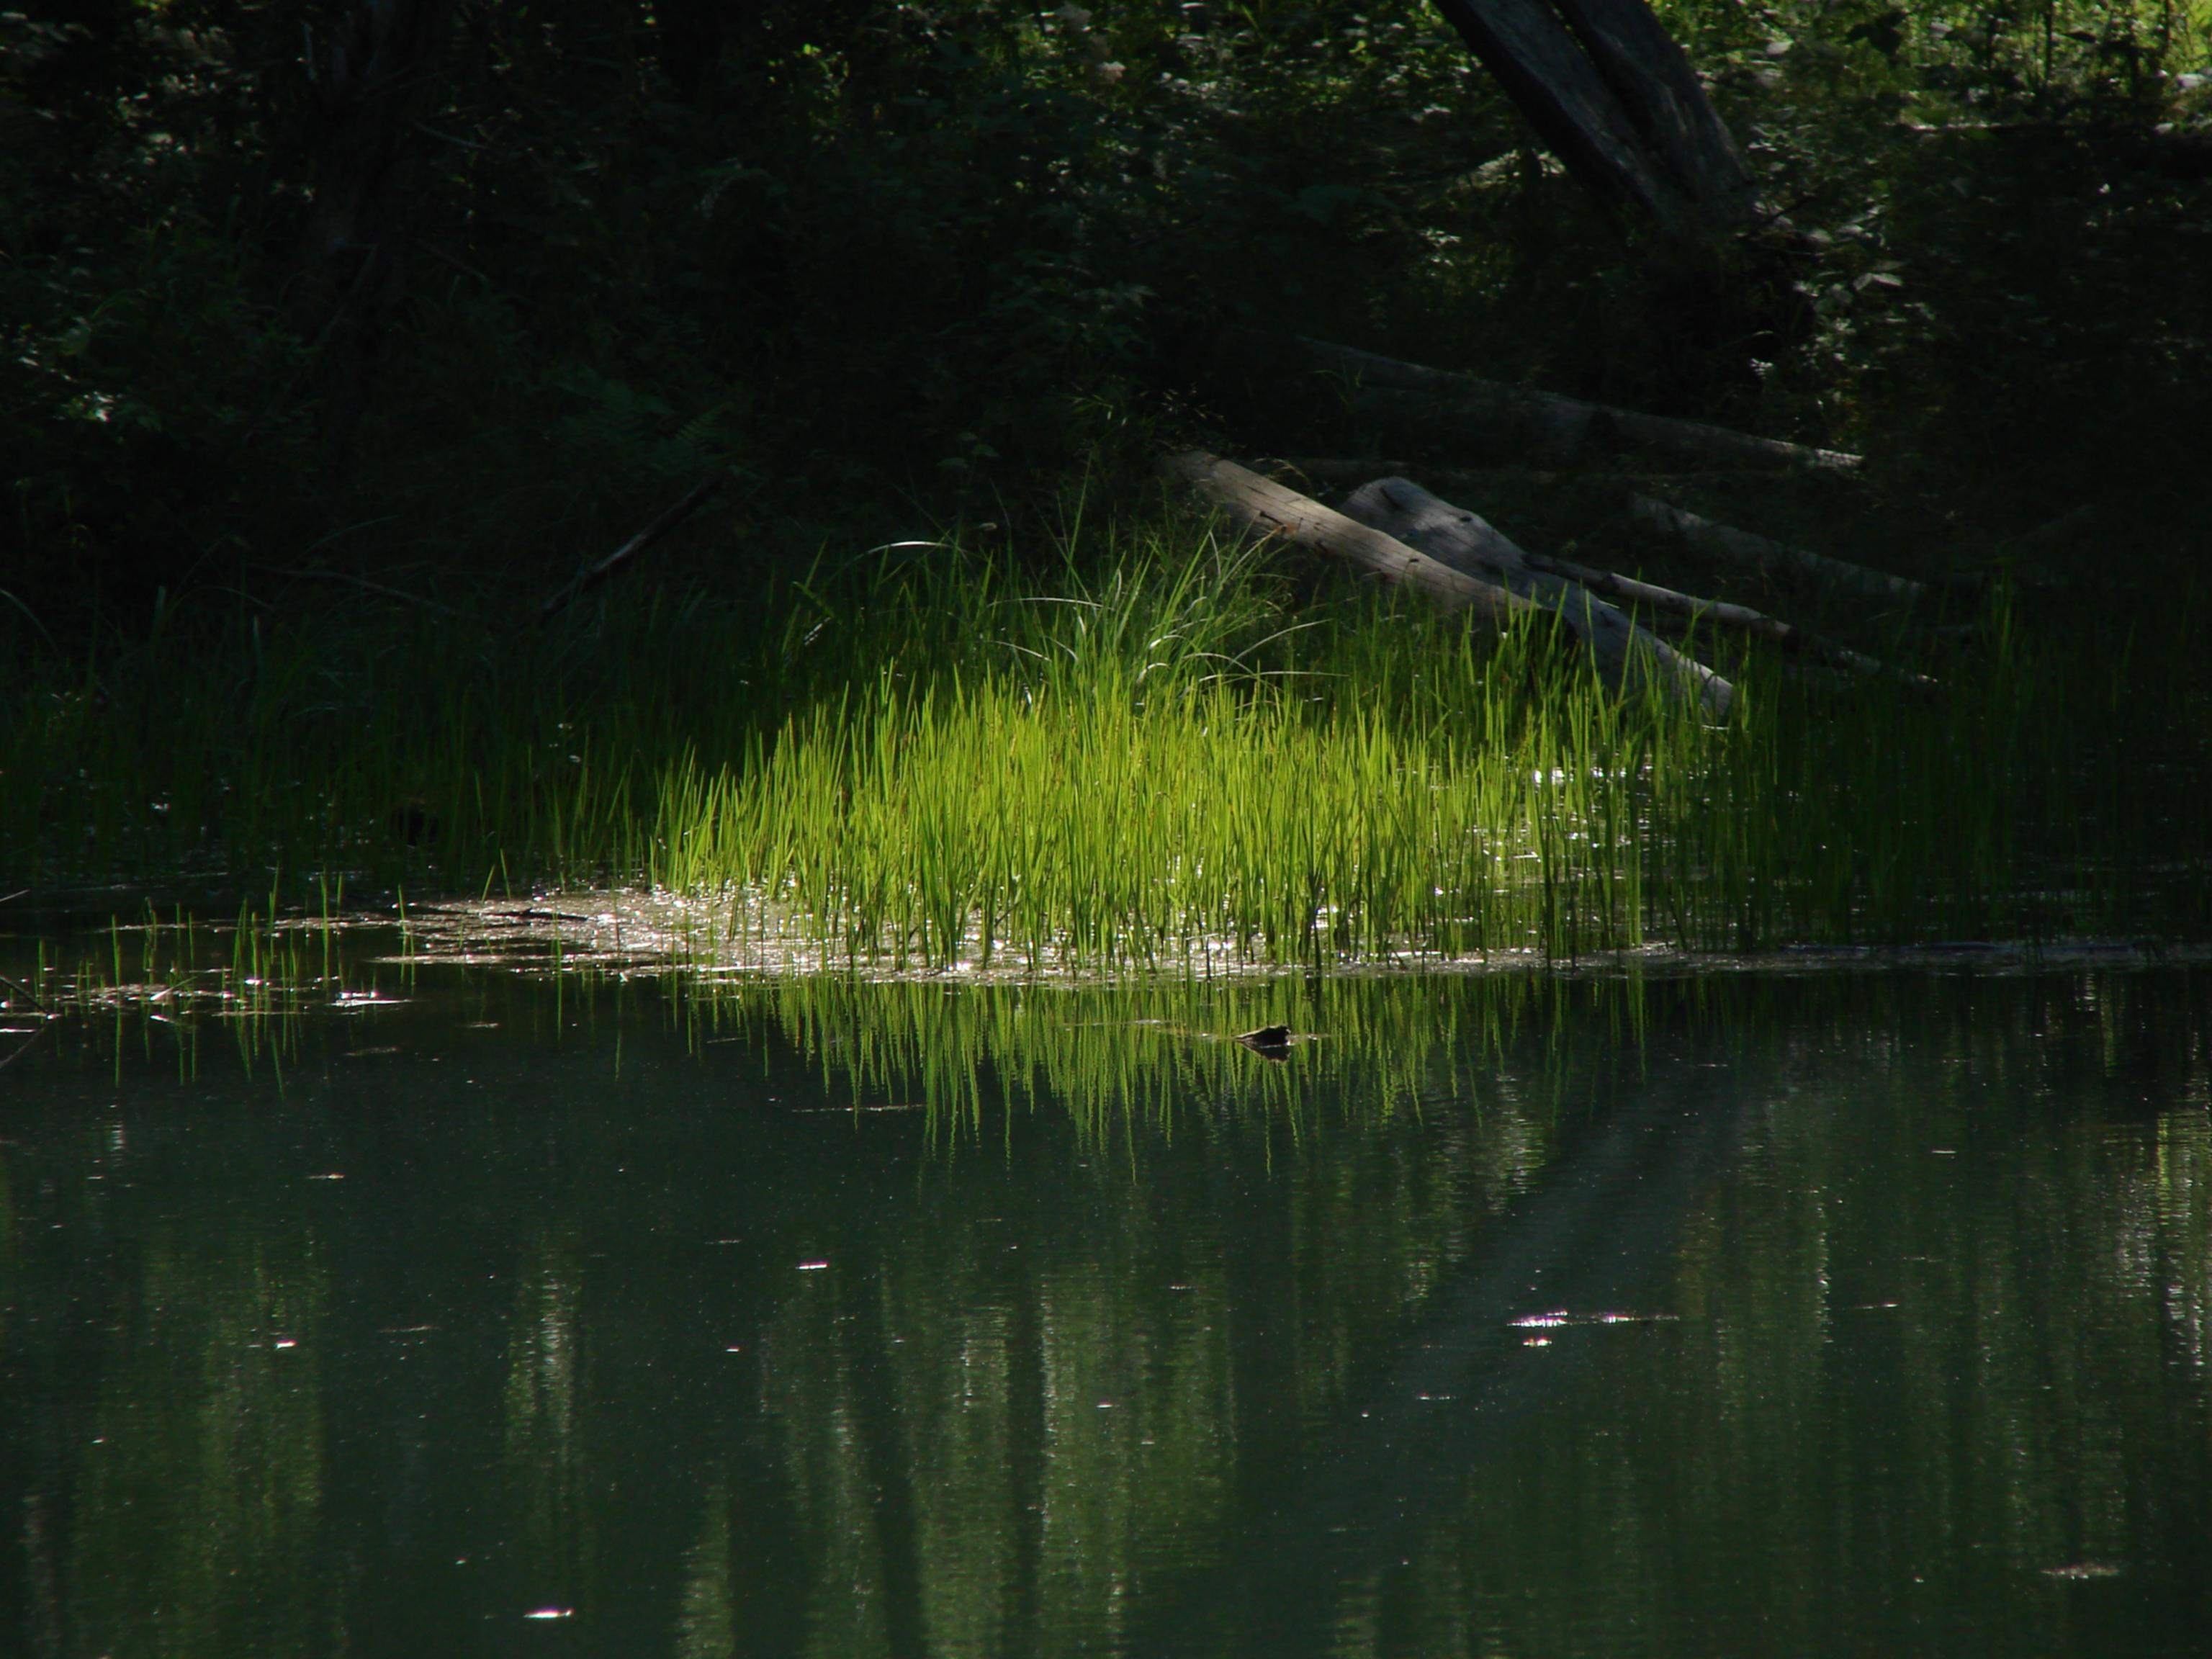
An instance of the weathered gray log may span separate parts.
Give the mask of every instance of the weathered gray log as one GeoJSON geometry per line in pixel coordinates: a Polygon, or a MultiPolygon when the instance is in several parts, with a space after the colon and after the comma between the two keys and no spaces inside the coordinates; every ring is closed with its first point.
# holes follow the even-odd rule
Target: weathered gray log
{"type": "Polygon", "coordinates": [[[1536,606],[1493,581],[1464,573],[1247,469],[1202,451],[1173,454],[1161,464],[1164,474],[1193,486],[1241,528],[1260,537],[1280,538],[1344,562],[1383,584],[1410,587],[1449,611],[1471,610],[1494,623],[1536,611],[1536,606]]]}
{"type": "Polygon", "coordinates": [[[1647,495],[1631,494],[1627,505],[1629,518],[1637,526],[1711,558],[1766,574],[1793,576],[1838,590],[1909,604],[1925,597],[1929,588],[1922,582],[1798,548],[1711,520],[1647,495]]]}
{"type": "Polygon", "coordinates": [[[1681,50],[1641,0],[1559,0],[1556,9],[1543,0],[1438,0],[1440,10],[1571,173],[1599,196],[1636,210],[1663,233],[1678,240],[1749,229],[1757,218],[1755,185],[1681,50]]]}
{"type": "Polygon", "coordinates": [[[1702,705],[1717,716],[1725,715],[1734,696],[1730,683],[1667,643],[1576,581],[1546,569],[1480,516],[1435,496],[1407,478],[1376,479],[1355,491],[1344,505],[1345,515],[1471,576],[1490,580],[1555,613],[1583,641],[1602,678],[1613,688],[1632,693],[1651,688],[1702,705]]]}
{"type": "Polygon", "coordinates": [[[1530,568],[1572,580],[1601,598],[1681,619],[1693,626],[1723,629],[1769,641],[1788,653],[1832,666],[1893,678],[1921,689],[1933,689],[1936,683],[1923,675],[1897,668],[1827,638],[1743,605],[1705,599],[1552,556],[1524,553],[1530,568]]]}
{"type": "Polygon", "coordinates": [[[1455,437],[1502,459],[1535,459],[1555,465],[1630,453],[1655,454],[1699,466],[1848,472],[1861,466],[1861,458],[1680,419],[1628,410],[1407,362],[1340,344],[1300,337],[1273,338],[1238,332],[1226,342],[1229,350],[1249,368],[1282,373],[1301,367],[1328,371],[1343,377],[1352,416],[1406,441],[1430,447],[1455,437]]]}
{"type": "Polygon", "coordinates": [[[2134,166],[2191,181],[2212,179],[2212,131],[2166,130],[2164,126],[2129,125],[2117,128],[2101,121],[2094,125],[2063,120],[2044,119],[2014,121],[1965,121],[1935,124],[1905,122],[1896,131],[1915,138],[1938,140],[1958,138],[1974,143],[2022,141],[2045,146],[2055,142],[2094,146],[2097,151],[2134,166]]]}

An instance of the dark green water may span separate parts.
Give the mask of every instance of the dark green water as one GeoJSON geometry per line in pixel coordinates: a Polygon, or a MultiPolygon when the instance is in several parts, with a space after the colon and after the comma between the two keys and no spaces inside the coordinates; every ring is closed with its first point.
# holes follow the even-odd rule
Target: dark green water
{"type": "Polygon", "coordinates": [[[1140,993],[787,987],[706,1012],[665,994],[424,975],[403,1005],[269,1027],[247,1047],[222,1022],[52,1030],[0,1076],[0,1653],[31,1656],[487,1655],[2203,1655],[2212,1628],[2212,975],[2178,972],[2017,977],[1926,974],[1565,983],[1409,980],[1140,993]],[[1277,1064],[1219,1037],[1279,1017],[1322,1036],[1277,1064]]]}

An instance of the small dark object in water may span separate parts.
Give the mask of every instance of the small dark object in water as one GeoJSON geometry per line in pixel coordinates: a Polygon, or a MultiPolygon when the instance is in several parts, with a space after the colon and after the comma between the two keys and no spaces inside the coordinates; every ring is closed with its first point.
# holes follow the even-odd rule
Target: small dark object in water
{"type": "Polygon", "coordinates": [[[1237,1036],[1236,1040],[1258,1051],[1279,1057],[1290,1045],[1291,1038],[1291,1028],[1285,1024],[1260,1028],[1237,1036]]]}
{"type": "Polygon", "coordinates": [[[441,827],[438,817],[422,797],[409,797],[392,810],[387,820],[390,832],[412,848],[434,843],[438,839],[441,827]]]}

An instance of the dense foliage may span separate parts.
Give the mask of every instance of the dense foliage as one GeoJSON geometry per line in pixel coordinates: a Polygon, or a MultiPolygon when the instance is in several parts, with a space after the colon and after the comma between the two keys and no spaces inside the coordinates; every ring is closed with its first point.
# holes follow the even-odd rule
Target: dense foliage
{"type": "Polygon", "coordinates": [[[2206,8],[2184,0],[1679,4],[1666,9],[1784,217],[1790,330],[1759,358],[1706,291],[1583,198],[1426,6],[1416,3],[1019,5],[604,0],[422,8],[435,26],[374,210],[371,252],[337,266],[317,250],[318,218],[361,173],[356,9],[329,0],[50,0],[0,17],[0,448],[7,459],[8,592],[64,636],[105,613],[140,627],[155,592],[234,584],[270,562],[563,569],[700,472],[728,470],[750,485],[721,526],[886,523],[885,509],[1006,518],[1076,467],[1213,418],[1205,345],[1224,321],[1286,325],[1573,391],[1874,449],[1897,478],[1988,482],[2020,519],[2155,482],[2184,464],[2209,364],[2206,8]]]}

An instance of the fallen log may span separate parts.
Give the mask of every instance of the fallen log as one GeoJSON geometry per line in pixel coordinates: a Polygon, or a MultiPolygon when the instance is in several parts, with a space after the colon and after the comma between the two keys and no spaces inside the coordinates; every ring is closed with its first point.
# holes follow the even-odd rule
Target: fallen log
{"type": "Polygon", "coordinates": [[[1646,491],[1696,486],[1714,476],[1711,469],[1668,471],[1637,466],[1550,468],[1510,462],[1493,465],[1427,465],[1407,459],[1373,456],[1292,456],[1255,459],[1253,468],[1272,477],[1346,489],[1384,476],[1417,477],[1436,490],[1480,496],[1489,490],[1571,488],[1615,501],[1630,489],[1646,491]]]}
{"type": "Polygon", "coordinates": [[[1847,472],[1860,468],[1862,458],[1689,421],[1629,410],[1402,362],[1351,347],[1298,337],[1278,339],[1240,331],[1226,343],[1231,356],[1249,368],[1279,374],[1287,366],[1340,375],[1352,415],[1405,442],[1432,447],[1444,435],[1467,440],[1494,456],[1560,464],[1633,453],[1661,456],[1700,467],[1847,472]]]}
{"type": "Polygon", "coordinates": [[[1933,689],[1936,683],[1925,675],[1898,668],[1829,639],[1747,606],[1701,598],[1552,556],[1525,553],[1529,567],[1572,580],[1601,598],[1681,619],[1692,626],[1723,629],[1768,641],[1786,653],[1826,665],[1897,679],[1920,689],[1933,689]]]}
{"type": "Polygon", "coordinates": [[[1764,574],[1792,576],[1843,591],[1910,604],[1926,597],[1928,584],[1793,546],[1711,520],[1650,495],[1632,493],[1627,501],[1627,514],[1634,525],[1711,558],[1764,574]]]}
{"type": "Polygon", "coordinates": [[[1583,641],[1602,678],[1613,688],[1629,692],[1650,688],[1701,704],[1716,716],[1725,716],[1735,694],[1729,682],[1680,652],[1577,581],[1547,568],[1477,514],[1440,499],[1406,478],[1391,477],[1364,484],[1344,504],[1346,516],[1471,576],[1490,580],[1554,613],[1583,641]]]}
{"type": "Polygon", "coordinates": [[[1471,610],[1495,624],[1539,608],[1497,583],[1456,569],[1247,469],[1204,452],[1187,452],[1169,457],[1161,464],[1164,475],[1193,486],[1237,526],[1262,538],[1280,538],[1340,562],[1384,584],[1410,587],[1449,611],[1471,610]]]}
{"type": "Polygon", "coordinates": [[[2173,131],[2160,125],[2094,126],[2058,119],[2013,121],[1964,121],[1934,124],[1905,122],[1896,131],[1912,138],[1937,140],[1956,138],[1984,142],[2021,140],[2038,144],[2087,148],[2135,167],[2190,182],[2212,179],[2212,131],[2173,131]]]}

